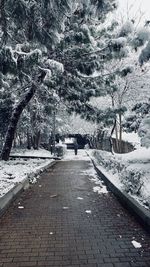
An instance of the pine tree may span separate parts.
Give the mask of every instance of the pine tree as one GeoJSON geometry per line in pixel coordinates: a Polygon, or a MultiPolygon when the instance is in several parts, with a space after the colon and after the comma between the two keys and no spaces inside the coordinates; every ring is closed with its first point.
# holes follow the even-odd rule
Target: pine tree
{"type": "MultiPolygon", "coordinates": [[[[4,76],[7,81],[10,88],[15,91],[16,97],[21,98],[13,107],[13,111],[9,123],[1,156],[2,159],[6,160],[8,159],[14,137],[19,119],[24,109],[33,97],[35,93],[43,82],[44,78],[51,73],[51,66],[47,66],[47,48],[52,49],[54,44],[58,41],[59,34],[67,12],[70,10],[70,1],[64,1],[61,5],[61,11],[65,12],[60,12],[60,1],[17,1],[6,0],[1,2],[1,23],[2,27],[1,38],[0,64],[1,80],[1,86],[4,82],[4,76]],[[16,91],[13,89],[16,88],[16,91]]],[[[57,66],[55,66],[56,70],[57,66]]]]}
{"type": "MultiPolygon", "coordinates": [[[[18,98],[20,95],[20,100],[14,104],[13,111],[9,124],[1,156],[1,159],[8,160],[17,125],[22,112],[33,97],[36,91],[38,91],[43,82],[46,77],[50,77],[51,75],[59,77],[58,72],[62,72],[62,68],[60,62],[64,64],[66,77],[70,77],[70,70],[72,73],[76,72],[76,64],[71,66],[68,65],[69,56],[62,58],[62,52],[60,59],[58,56],[54,57],[55,51],[55,47],[62,37],[63,32],[69,21],[69,26],[72,25],[72,20],[76,20],[79,25],[81,24],[81,36],[83,32],[83,38],[82,42],[85,46],[82,50],[82,58],[85,63],[78,63],[78,68],[88,75],[97,67],[97,61],[92,60],[92,61],[87,68],[86,64],[89,52],[92,53],[92,48],[88,46],[92,40],[90,34],[89,28],[86,24],[90,25],[90,23],[95,16],[97,20],[104,21],[106,14],[116,8],[115,0],[103,0],[79,1],[72,3],[68,0],[61,1],[57,0],[45,1],[40,0],[36,1],[3,0],[1,3],[1,22],[2,28],[1,37],[0,67],[0,71],[5,78],[9,81],[9,86],[15,93],[18,98]],[[86,42],[89,43],[88,44],[86,49],[86,42]],[[51,60],[47,60],[49,56],[51,60]],[[57,62],[52,59],[57,59],[57,62]]],[[[67,90],[66,94],[69,102],[71,98],[75,98],[75,104],[78,110],[80,106],[80,97],[84,103],[89,96],[89,91],[86,95],[80,92],[79,83],[81,86],[81,80],[77,83],[76,75],[71,75],[70,82],[75,81],[77,85],[72,87],[72,95],[67,90]]],[[[74,53],[76,53],[78,49],[74,49],[74,53]]],[[[78,35],[75,39],[80,39],[78,35]]],[[[67,81],[65,79],[64,86],[67,81]]],[[[69,88],[71,88],[71,84],[69,84],[69,88]]],[[[54,85],[55,81],[51,83],[54,85]]],[[[50,87],[48,84],[48,90],[50,87]]]]}

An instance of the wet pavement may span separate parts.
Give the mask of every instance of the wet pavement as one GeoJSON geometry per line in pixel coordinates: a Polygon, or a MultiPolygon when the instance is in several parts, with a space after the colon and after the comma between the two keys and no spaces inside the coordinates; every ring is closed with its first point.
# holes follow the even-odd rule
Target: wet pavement
{"type": "Polygon", "coordinates": [[[92,164],[87,156],[83,152],[80,157],[80,153],[75,157],[70,154],[65,160],[60,161],[43,173],[37,183],[33,185],[19,196],[9,208],[5,215],[0,220],[0,266],[6,267],[31,266],[38,266],[43,267],[47,266],[92,267],[108,267],[145,266],[150,267],[150,236],[129,212],[125,210],[111,192],[106,192],[106,190],[93,190],[104,185],[96,183],[96,175],[92,164]],[[138,242],[142,246],[139,248],[135,248],[132,241],[138,242]]]}

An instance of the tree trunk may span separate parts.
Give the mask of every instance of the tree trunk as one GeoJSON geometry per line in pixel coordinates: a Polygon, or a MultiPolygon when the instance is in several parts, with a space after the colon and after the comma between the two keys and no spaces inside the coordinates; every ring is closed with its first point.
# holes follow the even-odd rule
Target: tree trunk
{"type": "Polygon", "coordinates": [[[41,131],[38,132],[37,141],[37,148],[38,150],[40,145],[41,139],[41,131]]]}
{"type": "Polygon", "coordinates": [[[110,142],[111,153],[113,154],[113,145],[112,136],[116,127],[116,120],[115,118],[114,123],[113,128],[112,128],[109,140],[110,142]]]}
{"type": "Polygon", "coordinates": [[[17,146],[17,134],[15,132],[13,144],[13,148],[16,148],[17,146]]]}
{"type": "Polygon", "coordinates": [[[13,114],[12,114],[6,135],[5,142],[2,150],[1,157],[2,160],[6,160],[6,162],[9,158],[10,153],[12,146],[12,144],[14,139],[15,131],[16,133],[17,124],[22,113],[24,109],[27,105],[33,96],[36,90],[36,87],[33,83],[29,91],[25,94],[24,98],[20,101],[14,110],[13,114]]]}
{"type": "Polygon", "coordinates": [[[22,147],[23,143],[22,139],[21,134],[18,134],[19,142],[19,146],[22,147]]]}
{"type": "Polygon", "coordinates": [[[35,135],[34,138],[34,149],[38,150],[39,148],[40,143],[41,133],[39,130],[35,135]]]}
{"type": "Polygon", "coordinates": [[[120,112],[119,114],[119,151],[121,154],[122,150],[122,117],[120,112]]]}
{"type": "MultiPolygon", "coordinates": [[[[119,151],[119,146],[118,133],[117,118],[116,116],[114,123],[113,129],[111,134],[111,138],[115,129],[116,143],[116,149],[118,153],[119,151]]],[[[112,101],[112,106],[114,110],[115,106],[114,96],[112,93],[111,97],[112,101]]]]}
{"type": "Polygon", "coordinates": [[[30,151],[32,144],[32,137],[30,132],[29,131],[28,129],[27,134],[27,149],[29,149],[30,151]]]}

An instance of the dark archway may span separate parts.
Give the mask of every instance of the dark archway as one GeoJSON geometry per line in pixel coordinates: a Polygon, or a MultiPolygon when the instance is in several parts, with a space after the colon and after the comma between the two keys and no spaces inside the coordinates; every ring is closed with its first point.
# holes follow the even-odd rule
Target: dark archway
{"type": "MultiPolygon", "coordinates": [[[[86,135],[76,134],[70,134],[66,137],[71,138],[75,138],[78,144],[78,148],[80,149],[84,149],[84,146],[88,143],[87,136],[86,135]]],[[[70,148],[74,148],[72,147],[70,146],[70,148]]]]}

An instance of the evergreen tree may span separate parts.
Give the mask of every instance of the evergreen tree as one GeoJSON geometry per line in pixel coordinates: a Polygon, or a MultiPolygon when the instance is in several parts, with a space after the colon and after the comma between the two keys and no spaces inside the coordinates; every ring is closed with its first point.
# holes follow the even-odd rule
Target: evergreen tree
{"type": "Polygon", "coordinates": [[[135,104],[131,110],[130,114],[126,117],[126,119],[124,123],[124,127],[127,132],[133,132],[137,133],[140,125],[143,119],[149,114],[150,110],[150,99],[148,102],[144,102],[135,104]]]}
{"type": "MultiPolygon", "coordinates": [[[[62,53],[64,55],[64,46],[61,52],[61,57],[55,56],[55,48],[57,44],[63,38],[62,33],[66,30],[68,25],[70,26],[74,20],[81,26],[81,36],[83,33],[83,38],[82,43],[80,41],[80,46],[84,43],[85,47],[81,48],[82,54],[82,58],[86,58],[83,62],[87,62],[89,51],[91,54],[93,48],[85,45],[87,41],[88,44],[93,42],[90,35],[89,26],[94,18],[98,21],[104,21],[106,14],[116,8],[115,0],[105,0],[77,1],[72,4],[70,0],[60,1],[39,1],[21,1],[3,0],[1,3],[1,35],[2,37],[0,41],[1,46],[0,59],[0,71],[2,74],[2,85],[3,79],[3,75],[9,82],[9,87],[13,90],[16,88],[15,92],[17,97],[20,96],[20,101],[15,101],[11,118],[9,124],[4,145],[3,148],[1,158],[7,160],[9,155],[19,119],[23,111],[29,102],[33,97],[36,91],[38,91],[45,79],[50,80],[52,74],[52,80],[54,76],[59,77],[58,73],[63,72],[62,65],[58,63],[60,62],[64,64],[65,70],[64,76],[69,77],[71,72],[71,83],[74,78],[76,83],[76,75],[72,75],[72,73],[76,72],[76,66],[84,73],[89,74],[97,67],[97,63],[93,59],[87,68],[85,64],[79,63],[72,65],[68,64],[69,56],[65,56],[63,61],[62,53]],[[84,49],[86,53],[84,55],[84,49]]],[[[81,96],[83,103],[87,99],[87,95],[80,91],[81,81],[78,80],[77,86],[73,87],[69,84],[73,94],[69,92],[66,93],[68,101],[75,97],[77,109],[79,109],[81,96]]],[[[49,90],[51,85],[46,85],[49,90]]],[[[76,36],[76,40],[81,39],[76,36]]],[[[78,49],[74,49],[75,54],[78,49]]],[[[50,84],[55,85],[54,81],[50,84]]],[[[64,86],[66,82],[67,82],[65,78],[64,86]]],[[[72,56],[73,51],[70,51],[72,56]]]]}
{"type": "Polygon", "coordinates": [[[66,12],[70,11],[70,1],[62,1],[61,10],[65,12],[60,12],[60,1],[10,1],[1,1],[1,35],[2,37],[0,41],[1,48],[0,55],[0,62],[1,82],[2,89],[3,89],[4,79],[7,80],[8,86],[13,92],[15,87],[16,98],[20,96],[20,100],[15,101],[15,105],[13,107],[13,111],[10,119],[2,152],[1,158],[7,160],[9,156],[10,151],[16,130],[17,124],[24,109],[32,98],[44,80],[44,78],[50,77],[51,71],[51,67],[57,71],[57,62],[54,67],[47,60],[47,48],[52,49],[56,41],[58,41],[59,33],[66,17],[66,12]]]}

